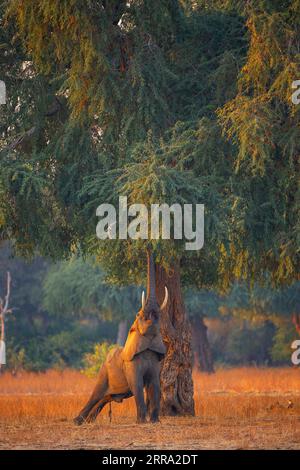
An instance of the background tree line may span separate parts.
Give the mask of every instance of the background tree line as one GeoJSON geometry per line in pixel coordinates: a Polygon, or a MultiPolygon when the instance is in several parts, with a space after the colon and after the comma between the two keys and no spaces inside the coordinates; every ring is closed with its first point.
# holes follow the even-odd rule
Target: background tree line
{"type": "MultiPolygon", "coordinates": [[[[20,258],[12,258],[11,248],[7,244],[0,249],[1,291],[5,288],[5,270],[10,269],[12,280],[11,303],[14,309],[7,322],[8,369],[14,371],[21,369],[40,371],[53,367],[62,369],[68,367],[83,368],[85,353],[91,353],[96,346],[103,343],[124,344],[128,328],[139,306],[141,287],[136,286],[120,287],[106,283],[104,272],[92,260],[84,261],[81,257],[56,264],[37,256],[30,263],[20,258]]],[[[284,290],[274,291],[265,289],[255,293],[244,286],[236,285],[225,297],[211,291],[186,290],[185,295],[186,307],[192,324],[194,363],[195,367],[207,372],[213,372],[216,366],[245,365],[290,365],[291,343],[297,336],[296,325],[292,318],[299,307],[300,283],[284,290]]]]}

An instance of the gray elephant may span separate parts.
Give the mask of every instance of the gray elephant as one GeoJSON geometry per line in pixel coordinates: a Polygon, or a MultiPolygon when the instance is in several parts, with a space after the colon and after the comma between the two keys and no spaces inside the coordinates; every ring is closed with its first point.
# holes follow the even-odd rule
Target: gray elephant
{"type": "Polygon", "coordinates": [[[94,421],[105,405],[112,401],[121,402],[126,398],[134,396],[137,410],[137,423],[146,423],[146,415],[148,410],[151,423],[159,421],[160,394],[160,363],[166,352],[160,332],[160,314],[167,304],[168,298],[168,292],[165,286],[165,298],[160,308],[157,302],[155,290],[155,267],[152,253],[148,250],[147,254],[148,264],[147,297],[146,302],[143,291],[142,300],[142,306],[129,332],[124,348],[115,348],[109,353],[105,362],[100,371],[96,386],[90,398],[85,406],[74,420],[75,424],[80,425],[85,421],[90,422],[94,421]],[[144,387],[146,391],[146,405],[144,398],[144,387]]]}

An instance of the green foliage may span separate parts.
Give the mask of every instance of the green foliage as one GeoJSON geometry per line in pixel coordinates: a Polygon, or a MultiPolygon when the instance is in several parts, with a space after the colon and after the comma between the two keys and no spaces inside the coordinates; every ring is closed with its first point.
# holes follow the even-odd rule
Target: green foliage
{"type": "Polygon", "coordinates": [[[256,284],[251,288],[245,284],[240,284],[236,283],[226,297],[223,298],[221,307],[219,309],[222,314],[229,314],[238,318],[249,321],[253,324],[258,324],[263,322],[269,320],[276,324],[282,320],[291,320],[294,313],[298,313],[300,308],[299,298],[300,292],[300,283],[296,282],[290,286],[280,289],[275,290],[268,287],[262,287],[256,284]]]}
{"type": "Polygon", "coordinates": [[[274,343],[271,350],[271,356],[274,362],[281,364],[286,364],[291,363],[291,356],[293,351],[291,347],[293,341],[298,338],[295,331],[295,327],[291,323],[287,322],[281,322],[278,326],[276,332],[274,336],[274,343]]]}
{"type": "Polygon", "coordinates": [[[36,371],[42,371],[51,368],[55,368],[62,369],[67,367],[82,368],[82,359],[85,353],[91,351],[95,342],[104,335],[110,336],[106,328],[104,329],[90,325],[84,326],[74,322],[63,325],[60,329],[58,324],[52,324],[52,333],[36,336],[23,336],[19,333],[20,341],[23,347],[18,346],[15,341],[14,337],[11,337],[8,343],[7,354],[8,360],[7,367],[11,370],[15,370],[16,364],[26,369],[36,371]]]}
{"type": "Polygon", "coordinates": [[[243,325],[242,327],[233,328],[228,337],[224,354],[225,362],[232,364],[255,365],[263,364],[266,365],[271,363],[271,359],[270,351],[273,343],[274,327],[271,323],[266,323],[259,327],[243,325]]]}
{"type": "Polygon", "coordinates": [[[85,263],[80,259],[73,258],[70,262],[62,262],[52,267],[47,274],[44,285],[44,298],[43,300],[45,309],[54,314],[64,311],[66,315],[73,316],[92,314],[96,314],[100,315],[100,300],[103,294],[103,290],[104,274],[100,269],[87,262],[85,263]]]}
{"type": "Polygon", "coordinates": [[[211,318],[217,317],[220,315],[219,308],[224,304],[224,299],[218,295],[215,291],[200,290],[196,290],[188,289],[184,294],[185,306],[189,317],[199,316],[211,318]]]}
{"type": "Polygon", "coordinates": [[[108,132],[112,138],[117,135],[118,123],[130,134],[143,135],[143,129],[147,128],[150,122],[156,126],[162,125],[168,117],[167,83],[168,71],[161,49],[165,48],[173,38],[178,24],[177,3],[169,0],[133,2],[129,4],[125,1],[113,0],[108,3],[96,0],[85,2],[78,0],[68,2],[39,0],[35,2],[14,0],[9,6],[8,16],[16,21],[25,49],[29,51],[40,74],[57,79],[59,76],[61,83],[61,92],[68,90],[72,118],[82,120],[97,117],[100,124],[104,121],[109,127],[108,132]],[[130,70],[126,71],[130,61],[130,70]]]}
{"type": "Polygon", "coordinates": [[[141,296],[141,289],[136,286],[131,286],[122,287],[110,284],[106,282],[106,276],[102,269],[92,259],[84,260],[82,258],[74,256],[70,261],[65,261],[52,266],[46,276],[43,288],[43,305],[45,309],[53,315],[59,315],[62,311],[66,317],[73,318],[88,317],[101,319],[107,321],[118,321],[123,318],[132,318],[135,314],[140,306],[141,296]]]}
{"type": "Polygon", "coordinates": [[[101,367],[105,361],[107,356],[110,351],[117,347],[117,345],[106,343],[108,342],[103,342],[103,343],[95,345],[92,353],[86,353],[83,360],[84,362],[84,367],[83,372],[89,377],[96,377],[98,374],[101,367]]]}
{"type": "MultiPolygon", "coordinates": [[[[233,97],[238,67],[229,65],[240,63],[245,44],[243,23],[237,15],[217,12],[186,15],[177,2],[157,2],[156,8],[147,1],[105,5],[95,1],[83,4],[79,1],[49,4],[42,0],[36,2],[16,0],[10,4],[8,11],[9,25],[18,29],[18,36],[32,62],[32,79],[43,81],[45,93],[33,93],[32,113],[38,120],[29,154],[20,145],[3,153],[2,180],[8,200],[14,200],[15,214],[11,214],[11,205],[7,204],[5,230],[23,253],[37,246],[42,253],[58,258],[69,255],[80,244],[82,250],[95,254],[105,263],[107,259],[116,258],[116,267],[110,267],[111,277],[119,277],[121,261],[126,272],[131,257],[128,246],[121,250],[118,244],[95,249],[95,208],[111,194],[111,170],[120,176],[116,190],[146,200],[152,198],[205,203],[207,208],[207,246],[205,256],[198,257],[197,277],[187,271],[186,278],[197,278],[199,285],[216,283],[220,246],[226,245],[228,229],[226,225],[229,203],[223,196],[230,193],[229,178],[231,162],[225,154],[227,145],[222,137],[214,112],[229,97],[233,97]],[[58,111],[51,115],[47,112],[40,118],[38,101],[43,96],[43,103],[49,106],[58,101],[58,111]],[[116,17],[123,19],[117,26],[116,17]]],[[[181,248],[164,243],[156,247],[162,263],[168,264],[183,253],[181,248]]],[[[139,246],[135,259],[137,270],[141,268],[139,246]]],[[[21,74],[22,82],[27,78],[21,74]]]]}
{"type": "Polygon", "coordinates": [[[241,70],[238,81],[238,91],[236,97],[225,104],[218,112],[224,131],[237,150],[235,168],[239,185],[233,207],[232,228],[231,239],[233,256],[225,262],[224,272],[232,270],[235,276],[241,273],[241,268],[252,273],[253,278],[266,271],[270,272],[274,284],[289,283],[296,279],[299,268],[299,179],[299,106],[294,105],[291,98],[292,90],[292,83],[300,75],[299,64],[300,11],[299,1],[294,0],[283,2],[250,2],[245,13],[250,40],[246,63],[241,70]]]}
{"type": "MultiPolygon", "coordinates": [[[[107,284],[104,279],[103,271],[93,262],[74,257],[71,261],[52,265],[37,257],[30,263],[11,257],[10,247],[6,246],[0,250],[0,266],[4,281],[4,274],[9,268],[12,275],[11,304],[15,309],[7,322],[7,367],[17,373],[18,369],[43,370],[52,367],[83,367],[83,356],[91,352],[95,344],[112,343],[116,335],[116,323],[102,323],[103,318],[115,322],[122,318],[132,318],[140,305],[140,290],[135,286],[123,287],[107,284]]],[[[298,337],[292,321],[292,314],[299,311],[299,282],[290,287],[277,291],[256,286],[250,290],[246,285],[236,284],[227,295],[221,296],[214,291],[189,289],[185,292],[186,311],[190,317],[200,315],[213,321],[220,320],[227,333],[223,336],[218,335],[213,328],[208,330],[212,344],[214,356],[220,364],[244,364],[252,362],[262,364],[266,361],[271,364],[290,364],[291,342],[298,337]],[[240,319],[247,323],[241,328],[240,319]]],[[[95,361],[95,371],[99,369],[99,362],[95,361]]],[[[3,296],[4,282],[1,286],[3,296]]]]}
{"type": "MultiPolygon", "coordinates": [[[[6,244],[0,248],[0,272],[1,276],[0,289],[0,297],[4,295],[6,286],[5,279],[6,271],[10,270],[12,281],[10,303],[13,309],[6,324],[7,348],[7,367],[13,371],[23,367],[30,370],[44,370],[50,367],[80,367],[83,354],[91,350],[95,342],[101,338],[113,340],[116,333],[116,325],[105,323],[94,315],[84,315],[78,311],[73,315],[63,310],[48,311],[44,306],[44,293],[43,284],[54,268],[49,262],[40,257],[36,257],[30,262],[12,256],[10,245],[6,244]]],[[[62,294],[59,282],[55,286],[58,296],[62,294]]],[[[54,290],[53,297],[57,299],[54,290]]],[[[59,301],[55,304],[58,308],[59,301]]],[[[84,274],[84,262],[82,268],[84,274]]],[[[91,265],[87,265],[87,270],[91,265]]],[[[135,314],[131,311],[131,315],[135,314]]]]}
{"type": "Polygon", "coordinates": [[[25,369],[27,365],[28,365],[26,359],[25,350],[26,349],[22,348],[21,349],[17,351],[13,349],[8,349],[7,360],[9,366],[9,370],[10,370],[15,374],[19,372],[21,370],[25,369]]]}

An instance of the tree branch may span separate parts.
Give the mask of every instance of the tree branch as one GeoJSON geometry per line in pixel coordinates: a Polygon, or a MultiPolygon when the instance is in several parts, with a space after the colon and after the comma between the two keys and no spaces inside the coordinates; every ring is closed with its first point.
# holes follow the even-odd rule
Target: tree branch
{"type": "Polygon", "coordinates": [[[16,139],[3,150],[8,151],[9,151],[13,150],[23,143],[22,142],[28,138],[32,137],[36,131],[37,130],[36,126],[33,126],[33,127],[20,136],[16,139]]]}
{"type": "MultiPolygon", "coordinates": [[[[23,134],[16,139],[3,150],[8,151],[10,151],[15,149],[20,145],[27,139],[31,138],[36,132],[38,128],[36,127],[38,126],[34,126],[31,128],[23,134]]],[[[62,104],[60,100],[59,100],[57,96],[54,96],[54,101],[46,112],[44,117],[51,117],[58,113],[61,109],[62,108],[62,104]]]]}
{"type": "Polygon", "coordinates": [[[8,311],[9,300],[10,296],[11,278],[10,272],[8,270],[7,275],[7,292],[5,298],[5,302],[2,314],[4,314],[5,315],[8,311]]]}

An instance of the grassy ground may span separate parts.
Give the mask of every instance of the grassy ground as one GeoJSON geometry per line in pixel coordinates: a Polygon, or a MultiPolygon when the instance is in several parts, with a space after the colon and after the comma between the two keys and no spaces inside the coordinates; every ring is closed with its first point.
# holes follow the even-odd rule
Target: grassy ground
{"type": "Polygon", "coordinates": [[[57,371],[49,371],[44,374],[22,373],[15,377],[7,373],[0,377],[0,449],[73,449],[80,448],[103,449],[211,449],[280,449],[300,449],[300,368],[267,369],[245,368],[237,368],[226,370],[219,370],[213,375],[194,373],[196,417],[174,418],[162,418],[159,424],[135,425],[135,407],[133,399],[112,406],[112,421],[110,422],[107,409],[101,414],[96,423],[79,427],[73,426],[72,419],[78,412],[87,399],[93,387],[94,381],[75,371],[68,370],[61,373],[57,371]]]}

